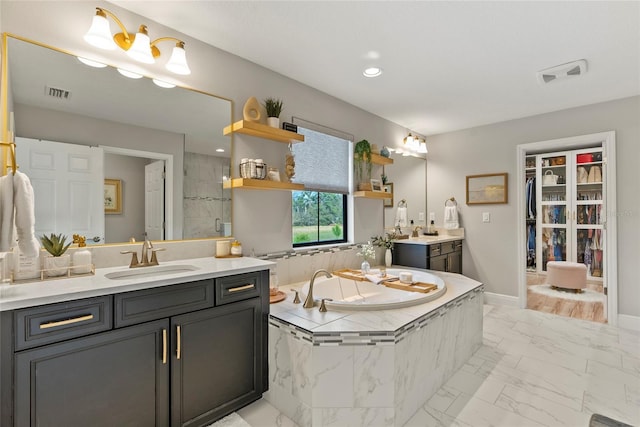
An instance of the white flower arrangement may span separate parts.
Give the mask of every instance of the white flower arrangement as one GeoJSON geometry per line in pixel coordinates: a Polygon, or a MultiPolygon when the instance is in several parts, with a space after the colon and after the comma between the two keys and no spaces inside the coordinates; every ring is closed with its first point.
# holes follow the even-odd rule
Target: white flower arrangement
{"type": "Polygon", "coordinates": [[[362,256],[363,257],[365,261],[369,259],[374,259],[375,257],[375,249],[373,245],[372,245],[370,240],[366,244],[362,244],[360,252],[357,253],[358,256],[362,256]]]}

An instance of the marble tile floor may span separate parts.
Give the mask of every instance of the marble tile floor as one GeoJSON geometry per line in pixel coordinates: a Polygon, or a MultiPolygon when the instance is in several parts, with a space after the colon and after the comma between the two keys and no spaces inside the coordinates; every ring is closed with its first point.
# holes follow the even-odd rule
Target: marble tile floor
{"type": "MultiPolygon", "coordinates": [[[[635,426],[640,426],[640,332],[621,329],[604,324],[563,317],[547,313],[502,306],[484,305],[483,345],[457,373],[406,423],[405,427],[451,426],[474,427],[490,426],[503,427],[537,426],[561,427],[587,427],[592,413],[598,413],[635,426]]],[[[266,401],[262,399],[237,412],[251,427],[296,427],[294,423],[266,401]]]]}

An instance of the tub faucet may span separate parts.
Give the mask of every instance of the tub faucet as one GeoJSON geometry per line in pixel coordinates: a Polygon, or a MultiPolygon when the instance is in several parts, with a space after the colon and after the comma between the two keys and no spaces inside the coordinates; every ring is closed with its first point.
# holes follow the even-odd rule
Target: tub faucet
{"type": "Polygon", "coordinates": [[[313,287],[315,279],[318,274],[323,273],[327,278],[331,278],[332,276],[330,272],[324,269],[320,269],[315,271],[310,281],[307,295],[305,301],[303,305],[304,308],[313,308],[315,304],[313,297],[313,287]]]}

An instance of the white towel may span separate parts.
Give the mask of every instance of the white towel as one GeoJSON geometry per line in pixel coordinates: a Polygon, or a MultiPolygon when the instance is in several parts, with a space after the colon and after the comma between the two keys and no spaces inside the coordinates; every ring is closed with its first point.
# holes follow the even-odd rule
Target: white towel
{"type": "Polygon", "coordinates": [[[0,252],[4,252],[8,251],[13,247],[15,242],[14,235],[14,216],[13,187],[13,175],[11,173],[0,177],[0,252]]]}
{"type": "Polygon", "coordinates": [[[34,258],[38,256],[40,248],[39,242],[35,236],[35,222],[34,199],[34,193],[33,188],[27,175],[17,170],[13,178],[13,200],[15,208],[15,222],[18,245],[21,253],[28,258],[34,258]]]}
{"type": "Polygon", "coordinates": [[[454,229],[459,228],[458,215],[457,206],[445,206],[444,215],[444,229],[454,229]]]}
{"type": "Polygon", "coordinates": [[[395,221],[395,225],[399,225],[401,227],[406,227],[407,225],[407,208],[405,207],[398,207],[396,212],[395,221]]]}

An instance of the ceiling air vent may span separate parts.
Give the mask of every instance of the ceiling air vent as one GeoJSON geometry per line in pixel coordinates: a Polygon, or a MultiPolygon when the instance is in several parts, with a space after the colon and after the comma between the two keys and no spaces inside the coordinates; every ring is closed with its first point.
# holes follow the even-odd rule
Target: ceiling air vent
{"type": "Polygon", "coordinates": [[[542,84],[546,84],[550,82],[567,78],[579,76],[587,72],[587,61],[583,59],[556,66],[543,70],[537,72],[537,79],[542,84]]]}
{"type": "Polygon", "coordinates": [[[53,87],[45,86],[45,96],[51,97],[62,100],[66,100],[70,99],[71,95],[71,93],[69,90],[58,88],[53,87]]]}

